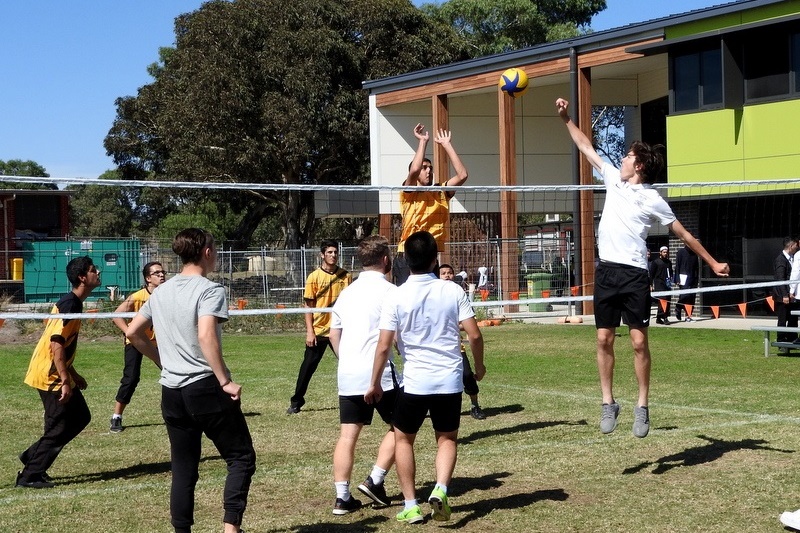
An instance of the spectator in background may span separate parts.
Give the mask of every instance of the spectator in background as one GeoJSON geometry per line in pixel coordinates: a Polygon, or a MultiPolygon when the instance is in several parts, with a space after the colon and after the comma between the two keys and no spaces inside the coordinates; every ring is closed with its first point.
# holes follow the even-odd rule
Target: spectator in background
{"type": "MultiPolygon", "coordinates": [[[[673,275],[672,264],[669,258],[669,250],[667,246],[661,246],[659,252],[659,256],[650,262],[649,269],[652,291],[665,291],[671,289],[673,275]]],[[[654,299],[657,306],[656,320],[657,324],[670,325],[668,318],[670,307],[670,295],[659,297],[667,302],[663,308],[658,298],[654,299]]]]}
{"type": "MultiPolygon", "coordinates": [[[[774,301],[778,327],[798,327],[798,317],[791,314],[793,307],[794,299],[790,291],[790,287],[788,283],[784,285],[777,285],[772,287],[772,294],[774,301]]],[[[774,281],[790,281],[794,258],[799,248],[798,240],[794,237],[786,237],[783,242],[783,251],[773,260],[774,281]]],[[[795,333],[788,333],[779,332],[776,336],[778,342],[794,342],[799,336],[795,333]]]]}
{"type": "MultiPolygon", "coordinates": [[[[674,283],[680,289],[697,288],[699,279],[699,261],[696,253],[684,245],[677,253],[675,266],[674,283]]],[[[693,320],[685,306],[688,305],[694,306],[695,300],[695,293],[679,294],[675,310],[676,319],[680,322],[682,319],[682,311],[686,311],[685,321],[689,322],[693,320]]]]}

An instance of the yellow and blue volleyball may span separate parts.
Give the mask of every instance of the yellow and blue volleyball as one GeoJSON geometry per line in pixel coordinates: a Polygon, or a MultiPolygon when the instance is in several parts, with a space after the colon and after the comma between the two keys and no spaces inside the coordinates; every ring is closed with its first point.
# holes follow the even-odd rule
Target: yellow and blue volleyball
{"type": "Polygon", "coordinates": [[[521,69],[515,67],[508,69],[502,74],[498,83],[498,86],[501,90],[514,97],[518,97],[524,94],[528,87],[528,82],[529,82],[527,74],[521,69]]]}

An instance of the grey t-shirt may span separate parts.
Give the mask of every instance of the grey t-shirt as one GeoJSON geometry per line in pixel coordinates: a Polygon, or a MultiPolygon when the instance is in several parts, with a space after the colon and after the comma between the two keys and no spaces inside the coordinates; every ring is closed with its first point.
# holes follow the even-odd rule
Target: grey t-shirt
{"type": "Polygon", "coordinates": [[[160,383],[169,388],[180,388],[212,375],[213,371],[202,353],[198,338],[198,317],[211,315],[218,318],[218,333],[221,333],[221,322],[228,320],[228,310],[224,287],[201,276],[177,275],[160,286],[138,312],[151,321],[158,340],[158,348],[162,366],[160,383]]]}

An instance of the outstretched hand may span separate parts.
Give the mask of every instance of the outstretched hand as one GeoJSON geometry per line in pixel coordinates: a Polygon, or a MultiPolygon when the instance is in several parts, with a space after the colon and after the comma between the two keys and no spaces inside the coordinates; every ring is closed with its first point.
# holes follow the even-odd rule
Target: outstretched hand
{"type": "Polygon", "coordinates": [[[425,129],[424,124],[418,123],[414,129],[414,134],[417,139],[422,140],[427,142],[429,139],[429,133],[425,129]]]}
{"type": "Polygon", "coordinates": [[[568,101],[562,98],[558,98],[555,103],[558,113],[562,116],[566,116],[569,103],[568,101]]]}
{"type": "Polygon", "coordinates": [[[451,137],[452,135],[450,130],[439,129],[434,139],[435,142],[441,144],[449,144],[451,141],[451,137]]]}

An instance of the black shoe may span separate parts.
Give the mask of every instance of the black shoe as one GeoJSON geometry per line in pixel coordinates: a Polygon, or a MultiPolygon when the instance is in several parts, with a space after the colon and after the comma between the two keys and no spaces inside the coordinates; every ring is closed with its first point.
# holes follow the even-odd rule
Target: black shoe
{"type": "Polygon", "coordinates": [[[372,481],[371,476],[368,476],[364,482],[358,486],[358,490],[368,497],[374,502],[376,506],[385,507],[390,505],[390,501],[386,494],[383,482],[376,484],[372,481]]]}
{"type": "MultiPolygon", "coordinates": [[[[29,459],[27,455],[27,450],[23,452],[18,456],[18,457],[20,461],[23,465],[27,465],[29,459]]],[[[52,482],[52,477],[46,472],[45,472],[41,474],[41,478],[46,482],[52,482]]]]}
{"type": "Polygon", "coordinates": [[[44,475],[39,475],[38,478],[30,479],[22,479],[22,473],[20,470],[17,475],[15,483],[15,487],[26,488],[33,488],[37,489],[46,488],[51,488],[55,487],[55,484],[51,482],[44,479],[44,475]]]}
{"type": "Polygon", "coordinates": [[[664,323],[664,319],[661,318],[657,318],[656,321],[657,324],[662,324],[662,326],[665,322],[664,323]]]}
{"type": "Polygon", "coordinates": [[[477,420],[482,420],[486,419],[486,416],[482,409],[477,405],[473,405],[471,408],[470,413],[472,417],[473,418],[477,420]]]}
{"type": "Polygon", "coordinates": [[[110,423],[110,427],[109,431],[116,433],[121,432],[125,429],[122,424],[122,417],[112,417],[110,423]]]}
{"type": "Polygon", "coordinates": [[[342,500],[341,498],[337,498],[332,512],[335,515],[344,515],[358,510],[362,507],[362,503],[351,495],[351,497],[346,501],[342,500]]]}
{"type": "Polygon", "coordinates": [[[286,409],[286,414],[295,414],[299,413],[301,409],[299,406],[295,405],[291,405],[286,409]]]}

